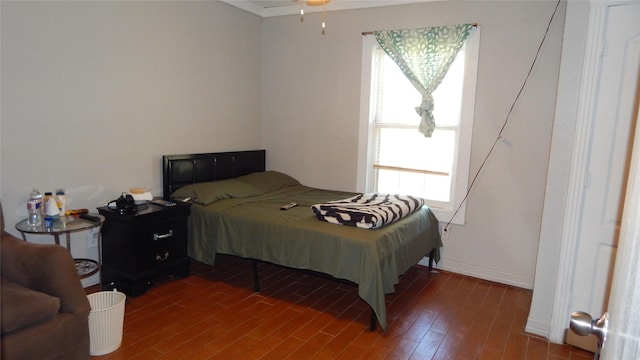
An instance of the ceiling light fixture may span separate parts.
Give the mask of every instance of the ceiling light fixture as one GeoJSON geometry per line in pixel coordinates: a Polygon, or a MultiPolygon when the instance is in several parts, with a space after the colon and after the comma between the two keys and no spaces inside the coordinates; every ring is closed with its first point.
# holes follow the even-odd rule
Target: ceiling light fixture
{"type": "Polygon", "coordinates": [[[332,0],[292,0],[295,2],[300,2],[300,21],[303,22],[304,20],[304,5],[311,6],[323,6],[322,15],[322,25],[321,23],[322,31],[322,35],[326,34],[325,33],[326,26],[325,17],[325,10],[324,6],[330,2],[332,0]]]}

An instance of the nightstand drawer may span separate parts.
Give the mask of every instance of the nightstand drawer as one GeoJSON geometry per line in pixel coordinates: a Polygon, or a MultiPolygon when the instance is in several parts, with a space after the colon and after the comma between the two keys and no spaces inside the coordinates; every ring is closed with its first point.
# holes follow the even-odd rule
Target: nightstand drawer
{"type": "Polygon", "coordinates": [[[177,259],[181,259],[187,256],[186,244],[187,234],[187,228],[186,221],[180,220],[175,220],[164,223],[158,224],[140,229],[136,236],[139,243],[136,245],[138,256],[138,264],[135,264],[139,271],[146,271],[153,270],[154,267],[163,265],[177,259]]]}

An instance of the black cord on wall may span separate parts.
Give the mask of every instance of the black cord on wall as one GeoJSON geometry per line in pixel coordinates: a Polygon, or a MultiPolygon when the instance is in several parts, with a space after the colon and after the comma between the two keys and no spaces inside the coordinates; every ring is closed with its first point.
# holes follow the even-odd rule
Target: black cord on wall
{"type": "Polygon", "coordinates": [[[512,113],[522,93],[528,82],[537,61],[542,48],[549,33],[551,25],[562,0],[558,0],[548,23],[547,27],[528,72],[509,110],[501,128],[494,142],[489,151],[483,160],[480,166],[475,174],[471,183],[468,187],[464,197],[456,209],[453,215],[444,227],[442,231],[447,231],[453,220],[456,217],[462,206],[467,200],[476,182],[480,173],[486,165],[488,160],[494,151],[498,143],[502,140],[502,136],[505,129],[511,118],[512,113]]]}

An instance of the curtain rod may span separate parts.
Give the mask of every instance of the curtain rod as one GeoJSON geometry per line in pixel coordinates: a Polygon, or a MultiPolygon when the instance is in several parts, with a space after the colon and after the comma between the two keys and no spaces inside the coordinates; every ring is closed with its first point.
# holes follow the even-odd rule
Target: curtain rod
{"type": "MultiPolygon", "coordinates": [[[[373,33],[373,31],[365,31],[367,32],[362,32],[363,37],[364,36],[368,35],[372,35],[373,33]]],[[[471,24],[473,27],[477,27],[478,25],[477,23],[473,23],[471,24]]]]}

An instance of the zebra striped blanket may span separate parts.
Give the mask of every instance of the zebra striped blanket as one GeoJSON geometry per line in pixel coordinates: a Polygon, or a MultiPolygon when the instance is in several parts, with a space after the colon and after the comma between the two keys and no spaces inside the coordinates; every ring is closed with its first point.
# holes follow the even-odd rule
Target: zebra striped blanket
{"type": "Polygon", "coordinates": [[[419,209],[424,205],[424,199],[407,195],[394,195],[386,194],[368,193],[341,200],[332,201],[322,204],[313,205],[312,208],[318,219],[324,221],[335,224],[354,226],[365,229],[375,229],[396,221],[401,219],[409,215],[419,209]]]}

